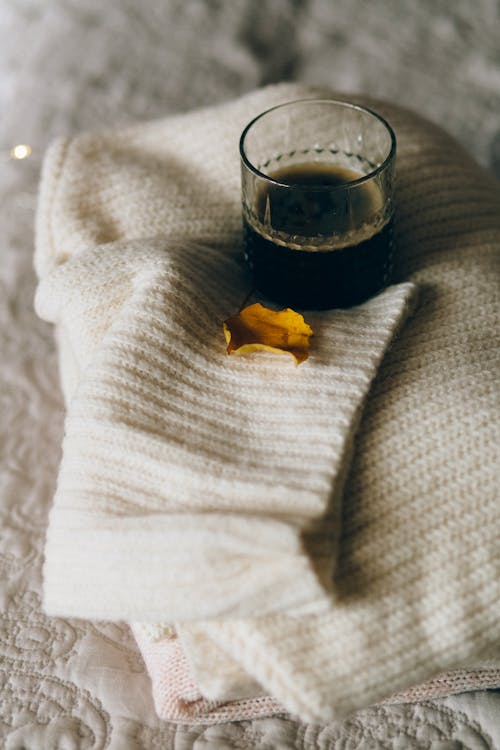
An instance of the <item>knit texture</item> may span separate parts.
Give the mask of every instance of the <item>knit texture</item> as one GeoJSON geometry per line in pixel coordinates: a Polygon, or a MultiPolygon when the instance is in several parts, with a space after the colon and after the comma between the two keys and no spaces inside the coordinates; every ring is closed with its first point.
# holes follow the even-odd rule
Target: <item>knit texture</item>
{"type": "MultiPolygon", "coordinates": [[[[167,721],[185,724],[212,724],[222,721],[240,721],[285,714],[285,708],[272,698],[264,695],[262,687],[251,680],[246,672],[221,649],[201,630],[191,636],[199,641],[193,645],[192,638],[186,638],[186,628],[182,641],[172,628],[168,636],[142,625],[134,625],[132,629],[151,679],[153,699],[158,716],[167,721]],[[192,662],[197,653],[202,653],[203,662],[200,669],[192,662]],[[195,677],[197,671],[208,679],[204,685],[198,682],[195,677]]],[[[498,687],[500,683],[500,664],[497,660],[485,661],[483,668],[464,668],[440,674],[424,683],[400,692],[383,700],[382,704],[413,703],[427,701],[455,694],[498,687]]]]}
{"type": "MultiPolygon", "coordinates": [[[[399,143],[398,192],[398,278],[419,282],[423,292],[420,310],[384,359],[362,423],[343,507],[343,529],[333,587],[329,593],[324,572],[333,569],[342,481],[363,398],[388,342],[408,311],[412,287],[402,284],[355,310],[309,321],[321,329],[317,360],[287,371],[288,362],[260,358],[259,370],[296,378],[284,391],[296,399],[297,374],[324,373],[307,392],[324,399],[312,422],[326,436],[325,443],[306,429],[300,435],[301,472],[288,441],[277,471],[289,481],[299,477],[307,493],[268,494],[265,505],[253,504],[249,525],[239,498],[237,514],[227,515],[229,505],[209,508],[206,499],[215,497],[213,463],[207,459],[186,469],[186,407],[174,422],[178,440],[168,454],[170,492],[165,491],[164,437],[172,432],[170,400],[180,370],[164,370],[176,352],[190,349],[183,368],[197,377],[206,372],[207,350],[185,319],[185,302],[192,301],[190,321],[200,319],[203,334],[214,327],[244,270],[229,250],[239,239],[239,179],[234,142],[241,127],[255,113],[274,103],[320,92],[293,86],[261,91],[231,105],[102,136],[88,136],[56,145],[48,155],[41,190],[36,263],[41,280],[37,303],[41,314],[59,326],[63,377],[68,400],[67,438],[46,548],[45,593],[48,610],[89,616],[168,620],[251,611],[252,618],[209,621],[188,626],[211,640],[291,712],[314,719],[338,716],[466,661],[480,667],[483,652],[499,640],[496,478],[498,427],[497,352],[491,332],[498,323],[497,268],[499,233],[498,187],[442,132],[406,112],[374,103],[395,127],[399,143]],[[163,358],[154,360],[161,428],[145,406],[152,393],[135,388],[142,374],[152,312],[163,358]],[[182,542],[217,539],[218,549],[200,573],[201,558],[183,553],[182,542]],[[323,448],[333,437],[331,423],[338,397],[349,418],[340,420],[332,454],[323,448]],[[340,356],[339,340],[354,352],[337,371],[331,355],[340,356]],[[193,476],[209,478],[204,494],[182,493],[184,487],[200,489],[193,476]],[[236,551],[251,558],[251,565],[226,567],[236,551]],[[189,239],[217,245],[204,254],[189,239]],[[284,564],[263,565],[271,550],[284,564]],[[157,563],[158,554],[174,566],[165,572],[157,563]],[[227,594],[244,579],[245,585],[232,600],[227,594]],[[272,611],[307,612],[302,618],[272,611]],[[178,348],[164,335],[176,331],[178,348]],[[134,369],[133,388],[123,374],[134,369]],[[340,377],[341,388],[335,388],[328,376],[340,377]],[[186,562],[199,567],[190,579],[186,562]],[[157,515],[170,517],[163,531],[157,515]],[[207,290],[205,281],[216,277],[217,285],[207,290]],[[266,577],[250,575],[261,565],[266,577]],[[337,327],[336,343],[327,337],[337,327]],[[169,592],[159,603],[158,590],[169,592]],[[171,306],[172,291],[180,304],[171,306]]],[[[245,360],[227,362],[220,368],[234,368],[240,386],[250,364],[245,360]]],[[[226,433],[235,463],[234,433],[226,433]]],[[[261,487],[262,476],[253,471],[252,486],[261,487]]],[[[246,439],[238,464],[253,442],[246,439]]],[[[258,419],[269,420],[267,408],[261,408],[258,419]]],[[[202,648],[195,663],[203,670],[202,648]]]]}
{"type": "Polygon", "coordinates": [[[172,621],[224,614],[261,614],[280,609],[326,610],[333,566],[340,493],[360,406],[383,352],[406,310],[411,286],[401,284],[354,311],[309,316],[319,341],[315,355],[299,369],[286,357],[227,358],[220,322],[239,306],[249,282],[241,265],[222,251],[200,246],[166,245],[164,239],[115,244],[90,250],[68,261],[41,282],[37,300],[40,313],[60,324],[82,373],[69,402],[58,487],[48,533],[45,561],[45,602],[48,612],[111,619],[163,618],[172,621]]]}
{"type": "Polygon", "coordinates": [[[45,607],[51,613],[110,619],[188,620],[225,614],[251,616],[282,610],[309,613],[327,610],[335,558],[341,493],[363,400],[386,347],[410,308],[412,285],[399,285],[355,310],[309,314],[317,342],[308,362],[297,369],[289,357],[268,355],[227,358],[221,322],[238,310],[252,285],[236,241],[231,249],[192,243],[194,232],[218,236],[239,217],[237,135],[256,107],[251,97],[242,112],[240,103],[210,113],[191,115],[161,124],[162,138],[150,129],[142,143],[142,129],[119,135],[85,137],[68,146],[56,145],[48,160],[42,190],[40,225],[53,235],[52,267],[41,238],[38,261],[42,276],[37,295],[37,311],[58,326],[64,387],[68,402],[62,465],[48,533],[45,560],[45,607]],[[84,230],[98,242],[106,226],[129,221],[135,212],[134,231],[138,237],[89,248],[78,244],[84,230]],[[163,232],[150,240],[152,207],[166,203],[163,232]],[[148,153],[157,142],[165,144],[164,165],[148,153]],[[102,213],[118,209],[120,218],[103,220],[102,213]],[[66,158],[58,183],[54,177],[65,150],[66,158]],[[62,231],[68,236],[59,246],[54,236],[62,231]],[[235,183],[230,206],[226,186],[235,183]],[[98,183],[87,185],[88,169],[98,183]],[[71,205],[77,217],[62,213],[71,205]]]}
{"type": "Polygon", "coordinates": [[[269,696],[262,695],[262,690],[254,697],[229,701],[209,700],[204,694],[194,679],[186,655],[178,637],[174,635],[154,642],[147,638],[141,628],[134,627],[133,632],[151,678],[153,697],[156,711],[159,717],[166,721],[187,724],[213,724],[226,721],[237,721],[286,714],[285,709],[269,696]]]}
{"type": "Polygon", "coordinates": [[[399,145],[397,230],[399,251],[398,276],[419,281],[422,298],[420,309],[383,362],[363,419],[344,499],[340,556],[335,575],[336,601],[328,614],[302,619],[277,615],[254,620],[190,625],[192,658],[199,671],[203,655],[203,640],[195,656],[197,627],[291,712],[316,721],[344,715],[400,691],[409,698],[498,685],[500,618],[499,512],[498,495],[499,392],[498,370],[500,202],[498,185],[441,131],[394,107],[379,105],[396,129],[399,145]],[[430,688],[407,688],[430,680],[430,688]]]}

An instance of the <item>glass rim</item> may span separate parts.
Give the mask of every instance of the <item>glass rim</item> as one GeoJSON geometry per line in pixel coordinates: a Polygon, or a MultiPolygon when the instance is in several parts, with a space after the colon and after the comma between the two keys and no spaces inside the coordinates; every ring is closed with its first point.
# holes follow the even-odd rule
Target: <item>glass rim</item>
{"type": "Polygon", "coordinates": [[[323,98],[303,98],[281,103],[269,108],[256,116],[244,127],[239,140],[239,151],[242,162],[253,174],[275,185],[286,188],[304,189],[304,185],[284,182],[275,179],[261,171],[250,161],[245,152],[244,145],[245,139],[251,127],[263,117],[276,110],[295,104],[335,104],[353,110],[357,110],[375,117],[386,129],[389,134],[391,141],[389,152],[383,162],[367,174],[355,180],[334,186],[330,185],[307,185],[307,191],[333,191],[350,189],[372,179],[384,170],[395,157],[397,145],[396,136],[393,129],[386,119],[374,110],[368,107],[344,100],[323,98]]]}

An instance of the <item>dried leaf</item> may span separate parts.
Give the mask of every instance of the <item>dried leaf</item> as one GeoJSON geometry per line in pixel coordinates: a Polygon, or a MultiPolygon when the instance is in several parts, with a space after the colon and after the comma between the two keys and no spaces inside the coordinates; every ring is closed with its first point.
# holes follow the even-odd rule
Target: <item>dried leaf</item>
{"type": "Polygon", "coordinates": [[[289,308],[281,311],[275,311],[256,303],[245,308],[238,314],[227,319],[223,324],[228,354],[236,353],[241,354],[262,350],[292,355],[297,365],[308,358],[309,340],[313,332],[311,328],[304,320],[302,315],[289,308]]]}

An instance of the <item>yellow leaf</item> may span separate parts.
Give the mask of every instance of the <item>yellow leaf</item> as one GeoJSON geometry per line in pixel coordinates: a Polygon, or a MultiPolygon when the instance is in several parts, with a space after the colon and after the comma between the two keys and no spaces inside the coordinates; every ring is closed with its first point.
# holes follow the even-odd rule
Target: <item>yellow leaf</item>
{"type": "Polygon", "coordinates": [[[289,308],[281,311],[275,311],[256,303],[245,308],[235,315],[227,319],[223,324],[228,354],[236,353],[240,354],[263,350],[292,355],[297,365],[308,358],[309,340],[313,334],[313,330],[304,320],[302,315],[289,308]]]}

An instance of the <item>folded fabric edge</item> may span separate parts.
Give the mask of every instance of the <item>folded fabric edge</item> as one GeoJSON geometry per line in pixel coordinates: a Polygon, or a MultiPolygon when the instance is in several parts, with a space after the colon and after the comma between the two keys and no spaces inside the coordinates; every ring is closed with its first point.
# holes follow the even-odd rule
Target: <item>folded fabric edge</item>
{"type": "Polygon", "coordinates": [[[500,688],[500,666],[486,666],[474,666],[441,672],[427,681],[396,693],[380,702],[386,704],[412,703],[475,691],[500,688]]]}
{"type": "Polygon", "coordinates": [[[278,715],[287,715],[286,710],[271,697],[261,694],[250,697],[226,701],[213,700],[204,695],[193,676],[185,650],[178,639],[172,638],[167,641],[152,643],[144,633],[142,627],[132,624],[131,628],[151,679],[154,704],[158,716],[163,720],[181,724],[198,724],[209,725],[226,721],[237,721],[258,718],[265,718],[278,715]]]}
{"type": "Polygon", "coordinates": [[[258,682],[251,678],[238,662],[234,659],[200,627],[195,623],[185,623],[177,626],[178,638],[183,650],[190,673],[198,686],[202,695],[209,700],[225,702],[261,697],[267,693],[258,682]],[[202,664],[198,663],[202,653],[202,664]]]}
{"type": "MultiPolygon", "coordinates": [[[[183,643],[182,639],[164,639],[153,644],[140,625],[134,624],[131,628],[151,678],[156,709],[160,718],[178,723],[198,723],[208,725],[217,721],[245,719],[281,715],[293,718],[292,714],[273,698],[256,692],[253,696],[223,700],[208,696],[198,682],[189,659],[189,642],[183,643]],[[165,650],[177,649],[176,654],[181,657],[182,665],[173,665],[171,656],[165,650]],[[185,700],[186,685],[196,692],[197,698],[190,701],[185,700]]],[[[382,705],[419,702],[467,692],[499,688],[500,684],[500,669],[495,665],[490,665],[485,662],[481,666],[473,665],[440,673],[430,679],[381,700],[373,705],[382,705]]],[[[183,629],[188,633],[190,625],[183,629]]]]}
{"type": "Polygon", "coordinates": [[[97,619],[155,622],[161,621],[174,622],[223,616],[246,617],[287,609],[309,614],[327,611],[331,596],[319,581],[312,561],[303,550],[298,530],[285,522],[248,516],[206,513],[157,515],[131,518],[107,518],[101,526],[77,524],[74,517],[64,526],[52,524],[48,531],[44,572],[44,607],[47,614],[58,616],[73,616],[97,619]]]}
{"type": "Polygon", "coordinates": [[[52,209],[57,188],[66,158],[67,152],[71,142],[70,138],[60,137],[51,143],[45,154],[42,167],[40,184],[44,187],[40,192],[35,221],[35,250],[33,262],[35,270],[39,278],[43,277],[52,266],[60,262],[55,247],[52,226],[52,209]]]}

